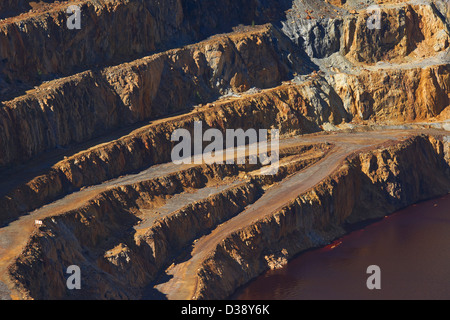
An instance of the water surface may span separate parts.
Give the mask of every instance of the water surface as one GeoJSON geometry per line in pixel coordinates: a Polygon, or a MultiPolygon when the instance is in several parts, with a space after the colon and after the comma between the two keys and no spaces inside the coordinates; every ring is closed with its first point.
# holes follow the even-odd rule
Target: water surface
{"type": "Polygon", "coordinates": [[[324,248],[311,250],[301,254],[288,263],[284,268],[267,272],[239,290],[232,298],[237,299],[283,300],[314,299],[450,299],[450,194],[437,199],[420,203],[397,212],[360,230],[352,232],[324,248]],[[381,290],[369,290],[365,284],[369,275],[366,268],[371,265],[378,265],[381,270],[381,290]]]}

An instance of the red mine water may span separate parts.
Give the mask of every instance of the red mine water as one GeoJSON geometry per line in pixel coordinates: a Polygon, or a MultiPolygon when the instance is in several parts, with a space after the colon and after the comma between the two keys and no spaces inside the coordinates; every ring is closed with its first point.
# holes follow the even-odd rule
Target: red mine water
{"type": "Polygon", "coordinates": [[[450,194],[443,197],[411,206],[362,229],[351,233],[323,248],[308,251],[295,258],[282,269],[267,272],[239,290],[232,298],[237,299],[285,300],[312,299],[450,299],[450,194]],[[381,289],[368,290],[366,283],[371,274],[367,274],[367,268],[371,265],[378,265],[381,270],[381,289]]]}

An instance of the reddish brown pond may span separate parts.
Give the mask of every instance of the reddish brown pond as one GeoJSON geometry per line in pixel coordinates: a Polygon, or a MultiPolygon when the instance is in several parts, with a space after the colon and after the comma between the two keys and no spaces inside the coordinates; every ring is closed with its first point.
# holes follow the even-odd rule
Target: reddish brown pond
{"type": "Polygon", "coordinates": [[[295,258],[282,269],[267,272],[240,290],[231,298],[235,299],[286,300],[313,299],[450,299],[450,194],[441,198],[417,204],[393,214],[358,231],[350,233],[327,247],[308,251],[295,258]],[[367,278],[371,275],[366,273],[369,265],[378,265],[381,270],[381,290],[369,290],[366,285],[367,278]]]}

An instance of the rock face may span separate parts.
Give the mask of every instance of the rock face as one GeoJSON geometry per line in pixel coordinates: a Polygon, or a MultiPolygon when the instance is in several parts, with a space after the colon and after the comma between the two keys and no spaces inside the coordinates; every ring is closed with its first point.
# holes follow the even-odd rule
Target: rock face
{"type": "MultiPolygon", "coordinates": [[[[252,24],[252,21],[260,24],[277,18],[283,10],[283,0],[275,7],[273,1],[223,1],[219,3],[210,0],[204,1],[169,0],[160,2],[152,0],[138,1],[117,0],[85,1],[74,3],[80,7],[82,29],[70,29],[66,26],[69,15],[67,11],[69,3],[56,5],[19,16],[6,19],[0,25],[0,57],[3,80],[11,82],[19,80],[32,85],[41,79],[51,79],[58,75],[68,75],[77,71],[81,66],[89,68],[111,64],[153,52],[200,40],[215,33],[226,31],[238,23],[252,24]]],[[[6,3],[4,11],[9,7],[6,3]]]]}
{"type": "Polygon", "coordinates": [[[204,235],[211,234],[220,226],[227,225],[277,187],[291,191],[289,177],[321,168],[304,183],[322,173],[329,177],[286,200],[277,212],[268,212],[266,218],[241,224],[242,229],[218,236],[221,243],[207,252],[198,272],[192,275],[198,285],[188,298],[211,299],[223,298],[267,268],[281,268],[296,252],[322,245],[344,233],[347,225],[380,217],[412,203],[450,192],[450,9],[448,1],[262,0],[237,1],[187,0],[85,0],[76,2],[9,0],[0,2],[0,270],[0,298],[37,299],[120,299],[163,298],[164,274],[177,275],[204,235]],[[186,164],[176,168],[171,160],[174,130],[183,128],[193,134],[194,122],[202,121],[203,130],[218,129],[222,134],[228,129],[278,129],[281,136],[280,167],[276,175],[266,176],[257,173],[262,164],[186,164]],[[79,292],[67,290],[65,268],[74,264],[82,266],[84,289],[79,292]],[[70,4],[77,4],[81,11],[81,29],[69,29],[66,24],[70,4]],[[355,146],[335,168],[321,167],[351,145],[355,146]]]}
{"type": "MultiPolygon", "coordinates": [[[[408,5],[404,4],[383,10],[382,30],[372,31],[366,27],[367,16],[363,11],[355,16],[314,19],[298,19],[297,10],[288,11],[286,22],[281,31],[273,26],[252,28],[184,47],[156,54],[128,63],[79,73],[63,78],[44,83],[24,95],[3,103],[0,115],[0,146],[4,151],[0,157],[0,167],[28,160],[49,150],[83,142],[125,126],[187,110],[195,104],[211,102],[227,92],[242,92],[252,88],[266,88],[275,87],[296,74],[307,74],[323,65],[320,60],[316,66],[311,60],[341,55],[358,65],[379,62],[402,63],[403,68],[376,66],[350,73],[343,69],[332,73],[326,80],[313,85],[312,91],[321,91],[324,84],[328,93],[324,103],[345,105],[348,120],[355,118],[366,120],[370,118],[397,121],[425,120],[439,115],[449,104],[448,71],[448,25],[434,5],[408,5]],[[430,58],[421,65],[413,65],[423,58],[430,58]],[[400,110],[392,112],[392,100],[400,110]]],[[[71,56],[60,58],[39,57],[35,55],[32,60],[15,74],[5,70],[4,74],[12,79],[18,79],[34,68],[65,74],[73,72],[71,64],[90,66],[95,62],[77,61],[71,56]],[[61,71],[56,67],[39,65],[44,61],[54,61],[69,69],[61,71]]],[[[101,54],[95,51],[96,45],[84,44],[89,53],[71,54],[84,59],[101,57],[103,63],[109,61],[106,56],[114,57],[114,61],[121,60],[120,56],[134,56],[157,49],[135,38],[139,48],[135,54],[129,52],[101,54]]],[[[194,10],[196,14],[189,14],[189,19],[194,19],[199,12],[177,1],[173,4],[166,2],[171,12],[165,19],[181,24],[184,20],[178,18],[177,10],[194,10]]],[[[141,13],[138,6],[116,4],[114,10],[134,10],[141,13]]],[[[10,55],[22,62],[27,60],[11,52],[5,54],[4,62],[11,63],[10,55]]],[[[129,44],[124,40],[118,50],[132,50],[137,45],[129,44]]],[[[180,27],[177,23],[172,30],[161,20],[165,32],[175,33],[180,27]]],[[[108,19],[109,14],[100,10],[96,13],[101,21],[108,19]]],[[[40,54],[59,54],[61,50],[46,50],[40,54]]],[[[130,23],[144,18],[138,16],[134,19],[122,18],[130,23]]],[[[149,42],[155,38],[138,32],[149,42]]],[[[86,35],[83,39],[98,39],[98,36],[86,35]]],[[[15,50],[13,46],[4,44],[1,48],[15,50]]],[[[129,42],[134,37],[121,33],[129,42]]],[[[311,106],[317,103],[317,98],[311,98],[311,106]]],[[[199,10],[208,10],[205,2],[199,10]]],[[[21,44],[34,49],[34,44],[21,44]]],[[[101,50],[108,50],[107,45],[102,45],[101,50]]],[[[86,2],[88,12],[92,5],[86,2]]],[[[114,15],[115,19],[121,20],[121,16],[114,15]]],[[[113,10],[106,6],[101,10],[113,10]]],[[[235,10],[232,5],[226,10],[235,10]]],[[[199,26],[194,29],[204,30],[199,26]]]]}
{"type": "Polygon", "coordinates": [[[304,101],[301,94],[302,86],[285,86],[251,95],[248,98],[219,102],[213,107],[206,107],[196,112],[174,118],[165,122],[147,126],[119,139],[92,148],[74,155],[57,163],[41,175],[11,191],[7,196],[2,198],[1,203],[7,209],[2,212],[0,221],[4,223],[10,219],[74,191],[84,186],[90,186],[152,165],[170,161],[172,148],[174,144],[171,140],[171,135],[175,128],[185,128],[192,131],[194,121],[201,121],[210,128],[216,128],[223,131],[236,126],[245,130],[252,128],[260,129],[267,128],[274,124],[284,133],[307,133],[321,130],[319,125],[325,121],[341,117],[342,110],[336,110],[334,105],[323,106],[322,115],[318,116],[314,108],[304,101]]]}
{"type": "Polygon", "coordinates": [[[449,73],[450,69],[448,63],[437,66],[429,66],[421,68],[415,68],[404,70],[390,69],[363,71],[358,76],[339,73],[331,76],[329,81],[341,99],[345,109],[349,113],[356,119],[395,122],[406,122],[429,119],[438,116],[449,104],[449,86],[450,82],[449,73]]]}
{"type": "Polygon", "coordinates": [[[279,259],[285,259],[307,249],[325,245],[345,233],[345,225],[385,216],[411,203],[426,199],[434,194],[444,194],[450,191],[450,180],[448,163],[444,161],[443,143],[430,138],[418,137],[400,144],[358,155],[347,160],[339,170],[308,193],[302,195],[275,213],[225,238],[198,272],[199,283],[195,295],[198,299],[223,299],[228,297],[234,290],[273,265],[273,255],[279,259]]]}
{"type": "MultiPolygon", "coordinates": [[[[188,205],[159,219],[152,225],[138,224],[140,214],[153,207],[160,208],[158,199],[166,199],[179,193],[183,190],[198,189],[238,174],[244,167],[224,165],[199,166],[160,178],[104,191],[83,207],[52,218],[44,219],[43,226],[34,232],[24,251],[9,270],[17,288],[25,298],[42,299],[80,298],[101,299],[135,299],[141,297],[146,286],[153,281],[171,259],[187,245],[219,224],[231,218],[261,196],[263,186],[274,182],[257,176],[252,179],[188,205]],[[83,293],[68,290],[64,281],[55,282],[51,279],[64,279],[64,268],[69,262],[79,265],[89,276],[83,280],[84,284],[83,293]],[[27,277],[40,275],[41,281],[31,285],[26,282],[27,277]]],[[[320,159],[320,156],[288,165],[273,179],[278,180],[320,159]]],[[[286,156],[295,151],[291,149],[286,151],[286,156]]],[[[320,149],[327,149],[327,146],[315,146],[320,149]]]]}
{"type": "MultiPolygon", "coordinates": [[[[200,235],[237,214],[261,195],[262,185],[256,180],[237,186],[187,206],[158,221],[149,228],[145,225],[136,228],[139,212],[145,210],[149,203],[157,203],[156,198],[179,192],[180,188],[201,188],[204,184],[236,174],[240,169],[227,166],[203,166],[177,173],[160,180],[154,180],[106,191],[81,208],[43,221],[43,226],[34,232],[26,247],[9,271],[19,291],[27,298],[42,299],[79,298],[102,299],[135,299],[142,296],[142,291],[153,280],[174,254],[200,235]],[[76,291],[67,290],[63,279],[65,266],[70,263],[79,265],[88,276],[83,278],[83,295],[78,297],[76,291]],[[40,282],[26,283],[30,276],[40,277],[40,282]]],[[[450,170],[444,142],[431,137],[419,136],[408,140],[348,158],[338,171],[310,191],[298,197],[277,212],[227,237],[204,263],[198,273],[199,281],[196,297],[200,299],[224,299],[237,288],[267,268],[278,268],[298,252],[325,244],[343,234],[347,225],[383,216],[411,203],[450,191],[450,170]]]]}
{"type": "MultiPolygon", "coordinates": [[[[84,282],[86,287],[79,298],[106,299],[137,298],[138,290],[154,279],[158,271],[177,248],[197,233],[207,229],[208,225],[223,221],[226,216],[238,212],[241,207],[251,202],[257,196],[258,192],[254,185],[246,185],[209,199],[203,204],[199,204],[192,208],[188,208],[148,230],[140,230],[134,234],[124,235],[126,229],[132,228],[137,221],[134,213],[138,208],[129,207],[123,210],[123,203],[141,202],[145,203],[146,198],[160,197],[165,193],[174,193],[178,187],[172,183],[179,183],[178,188],[199,187],[203,184],[204,173],[200,171],[189,171],[178,177],[170,177],[165,181],[157,181],[140,184],[125,190],[118,189],[104,193],[84,208],[44,222],[46,227],[36,234],[25,250],[24,254],[10,270],[14,279],[20,279],[24,276],[28,277],[32,274],[45,274],[42,283],[48,283],[49,287],[43,287],[36,282],[36,286],[30,286],[19,280],[18,284],[26,296],[36,299],[69,298],[76,298],[76,293],[67,290],[65,283],[53,283],[52,278],[64,279],[63,274],[67,262],[71,261],[80,266],[90,275],[84,282]],[[213,212],[206,207],[202,209],[205,216],[200,216],[202,206],[218,205],[220,203],[225,206],[215,206],[219,212],[213,212]],[[111,250],[105,250],[103,256],[97,253],[102,246],[111,250]],[[160,185],[156,190],[153,185],[160,185]],[[115,242],[118,246],[110,247],[115,242]],[[228,206],[227,210],[220,209],[228,206]],[[235,206],[233,210],[231,203],[235,206]]],[[[224,177],[217,170],[209,171],[209,178],[219,179],[224,177]]]]}
{"type": "Polygon", "coordinates": [[[0,145],[4,151],[0,157],[0,166],[5,166],[29,159],[47,150],[85,141],[119,128],[145,120],[159,118],[191,109],[192,105],[212,101],[221,95],[231,91],[239,92],[248,90],[252,86],[266,88],[275,86],[288,78],[293,63],[300,70],[303,64],[300,58],[288,61],[286,52],[295,52],[295,47],[281,34],[269,26],[256,30],[218,38],[213,41],[207,41],[180,49],[175,49],[114,67],[106,68],[99,72],[86,71],[67,78],[59,79],[42,85],[29,94],[4,103],[0,116],[0,145]]]}
{"type": "Polygon", "coordinates": [[[346,21],[345,32],[343,38],[343,53],[350,59],[357,62],[374,63],[381,61],[400,62],[405,60],[414,61],[421,58],[431,56],[440,51],[444,50],[449,47],[448,24],[437,14],[434,5],[413,5],[405,4],[398,7],[384,9],[380,15],[380,29],[377,28],[371,29],[367,27],[367,22],[370,18],[370,14],[361,14],[346,21]]]}

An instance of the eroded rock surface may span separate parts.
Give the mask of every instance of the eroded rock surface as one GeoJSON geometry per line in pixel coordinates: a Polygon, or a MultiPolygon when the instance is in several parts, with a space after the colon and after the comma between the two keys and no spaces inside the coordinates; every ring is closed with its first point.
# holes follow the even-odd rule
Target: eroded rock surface
{"type": "Polygon", "coordinates": [[[297,0],[271,1],[152,0],[136,1],[23,1],[2,1],[0,9],[0,163],[0,297],[19,299],[130,299],[154,298],[183,299],[222,299],[266,269],[282,268],[293,255],[310,248],[323,245],[343,234],[347,225],[379,217],[416,202],[450,192],[450,9],[448,1],[297,0]],[[195,121],[201,121],[204,129],[280,129],[280,168],[275,176],[260,175],[261,164],[196,164],[176,166],[171,161],[173,130],[183,128],[192,133],[195,121]],[[67,290],[65,268],[75,264],[83,269],[83,290],[67,290]],[[78,4],[82,13],[82,29],[73,31],[66,27],[68,5],[78,4]]]}

